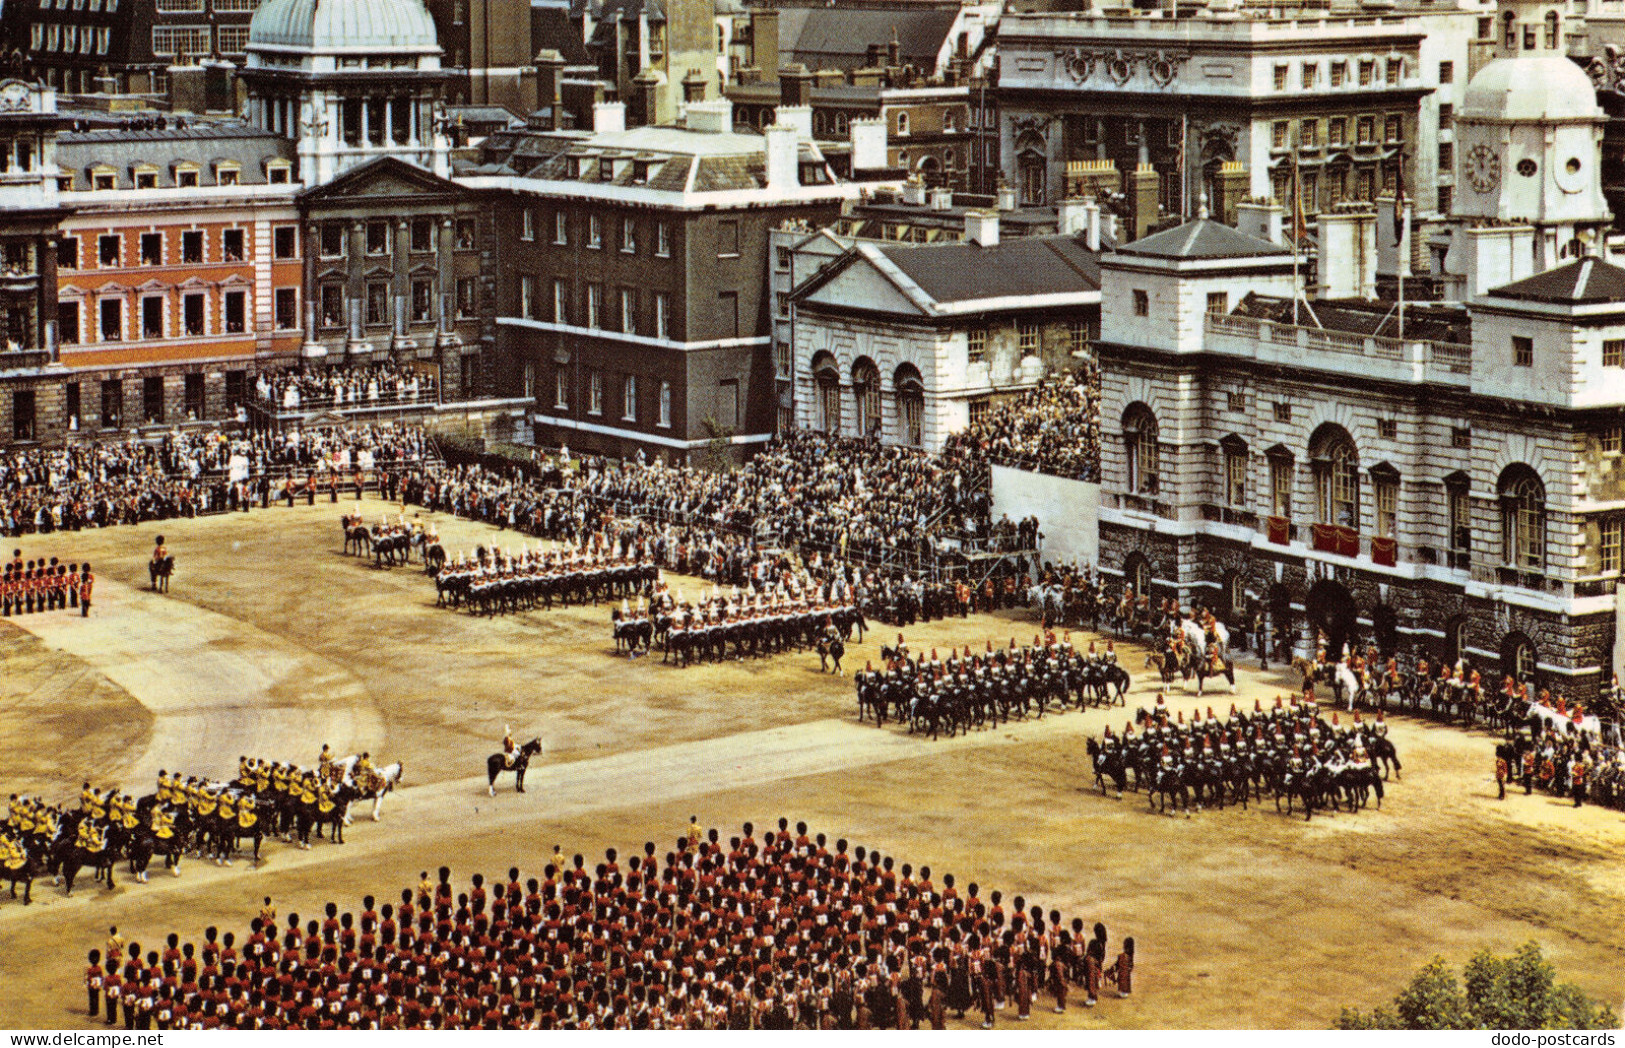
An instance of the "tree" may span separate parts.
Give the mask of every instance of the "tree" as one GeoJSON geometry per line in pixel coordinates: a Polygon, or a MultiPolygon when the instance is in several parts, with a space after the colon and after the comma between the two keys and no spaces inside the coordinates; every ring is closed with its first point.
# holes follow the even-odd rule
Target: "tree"
{"type": "Polygon", "coordinates": [[[1575,983],[1558,982],[1555,967],[1543,958],[1539,945],[1530,940],[1509,957],[1499,957],[1483,949],[1466,963],[1460,982],[1441,956],[1420,969],[1409,985],[1394,998],[1392,1008],[1379,1006],[1366,1013],[1358,1009],[1343,1009],[1336,1024],[1339,1029],[1469,1030],[1474,1029],[1617,1029],[1620,1021],[1607,1005],[1590,999],[1575,983]]]}

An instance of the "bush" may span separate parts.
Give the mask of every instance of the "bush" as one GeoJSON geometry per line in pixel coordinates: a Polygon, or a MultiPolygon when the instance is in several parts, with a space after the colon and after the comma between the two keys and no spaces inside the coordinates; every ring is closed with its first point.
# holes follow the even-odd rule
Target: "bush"
{"type": "Polygon", "coordinates": [[[1343,1009],[1336,1024],[1339,1030],[1536,1030],[1617,1029],[1620,1020],[1607,1005],[1591,1000],[1576,984],[1557,981],[1555,968],[1543,958],[1540,947],[1531,940],[1509,957],[1497,957],[1485,949],[1469,959],[1460,982],[1444,960],[1437,957],[1418,972],[1409,985],[1395,997],[1391,1008],[1379,1006],[1366,1013],[1356,1009],[1343,1009]]]}

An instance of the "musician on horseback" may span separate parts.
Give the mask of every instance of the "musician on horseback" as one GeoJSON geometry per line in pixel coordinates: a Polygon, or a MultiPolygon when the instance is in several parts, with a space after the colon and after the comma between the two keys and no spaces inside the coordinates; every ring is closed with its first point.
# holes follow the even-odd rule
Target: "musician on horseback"
{"type": "Polygon", "coordinates": [[[513,770],[518,754],[518,748],[511,732],[511,726],[505,724],[505,733],[502,743],[502,753],[505,770],[513,770]]]}

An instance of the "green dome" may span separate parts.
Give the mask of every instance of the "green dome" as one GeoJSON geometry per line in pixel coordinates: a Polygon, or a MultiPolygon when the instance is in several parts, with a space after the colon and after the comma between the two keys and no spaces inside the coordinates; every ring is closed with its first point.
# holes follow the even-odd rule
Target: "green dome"
{"type": "Polygon", "coordinates": [[[436,28],[423,0],[266,0],[252,18],[248,48],[271,47],[319,51],[354,51],[409,50],[414,52],[439,51],[436,28]]]}

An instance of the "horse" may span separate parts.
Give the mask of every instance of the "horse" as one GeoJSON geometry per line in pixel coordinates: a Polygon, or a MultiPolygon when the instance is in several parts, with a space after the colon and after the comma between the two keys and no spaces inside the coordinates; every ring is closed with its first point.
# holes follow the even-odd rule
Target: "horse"
{"type": "MultiPolygon", "coordinates": [[[[357,789],[358,799],[372,799],[373,805],[371,817],[373,821],[380,821],[380,809],[383,798],[400,784],[404,769],[403,764],[399,762],[371,769],[371,782],[360,782],[353,777],[353,770],[360,757],[356,755],[350,755],[334,763],[341,769],[343,780],[350,783],[357,789]]],[[[346,825],[351,821],[347,815],[346,825]]]]}
{"type": "Polygon", "coordinates": [[[411,540],[409,535],[403,533],[393,534],[383,534],[373,533],[370,537],[372,552],[375,558],[375,567],[395,566],[398,557],[400,563],[410,563],[411,549],[411,540]]]}
{"type": "Polygon", "coordinates": [[[1126,762],[1121,754],[1115,752],[1107,754],[1103,746],[1091,736],[1086,743],[1086,751],[1093,764],[1095,775],[1095,782],[1104,796],[1106,789],[1106,781],[1109,777],[1115,786],[1116,799],[1121,799],[1127,782],[1126,762]]]}
{"type": "Polygon", "coordinates": [[[34,879],[41,871],[35,857],[23,846],[22,861],[15,865],[0,866],[0,879],[9,882],[10,896],[14,901],[17,897],[16,885],[20,882],[24,884],[23,905],[31,904],[31,892],[34,879]]]}
{"type": "Polygon", "coordinates": [[[149,561],[149,577],[152,590],[156,592],[167,593],[169,589],[169,581],[174,569],[174,556],[170,554],[160,558],[156,558],[149,561]]]}
{"type": "Polygon", "coordinates": [[[342,525],[345,537],[344,546],[345,554],[365,555],[370,552],[372,537],[371,531],[362,522],[362,518],[358,515],[352,516],[347,514],[342,517],[342,525]]]}
{"type": "Polygon", "coordinates": [[[1335,703],[1347,702],[1347,709],[1352,711],[1356,703],[1364,700],[1366,693],[1366,687],[1346,663],[1338,662],[1330,668],[1330,682],[1335,703]]]}
{"type": "Polygon", "coordinates": [[[611,614],[612,630],[616,653],[626,650],[629,655],[636,655],[640,643],[645,652],[651,651],[654,631],[653,623],[645,618],[623,616],[619,609],[614,609],[611,614]]]}
{"type": "Polygon", "coordinates": [[[488,795],[494,796],[495,792],[494,785],[497,778],[503,771],[512,770],[516,776],[516,792],[524,793],[524,780],[530,759],[541,751],[542,745],[539,738],[534,738],[517,749],[512,768],[508,767],[504,754],[498,753],[489,755],[487,763],[488,781],[488,795]]]}
{"type": "Polygon", "coordinates": [[[1374,735],[1367,744],[1367,749],[1373,768],[1381,768],[1382,777],[1386,779],[1391,771],[1396,780],[1400,779],[1402,765],[1397,755],[1397,751],[1393,743],[1385,737],[1374,735]]]}
{"type": "Polygon", "coordinates": [[[1176,810],[1185,810],[1189,818],[1189,793],[1182,770],[1170,765],[1158,765],[1153,771],[1148,782],[1148,801],[1151,810],[1164,814],[1171,814],[1168,810],[1169,801],[1173,802],[1176,810]]]}
{"type": "Polygon", "coordinates": [[[833,636],[820,638],[817,643],[817,652],[819,656],[821,672],[834,672],[838,674],[844,673],[841,665],[841,661],[845,653],[845,646],[838,634],[833,636]],[[830,664],[833,660],[833,671],[830,664]]]}

